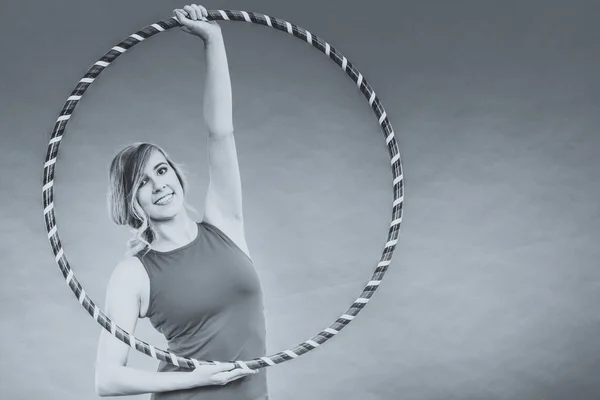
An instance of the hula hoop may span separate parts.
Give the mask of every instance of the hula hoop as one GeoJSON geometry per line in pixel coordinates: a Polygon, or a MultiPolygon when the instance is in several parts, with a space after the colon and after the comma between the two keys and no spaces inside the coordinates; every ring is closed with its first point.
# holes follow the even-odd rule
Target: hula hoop
{"type": "MultiPolygon", "coordinates": [[[[328,327],[311,338],[290,349],[267,356],[246,361],[234,360],[235,368],[257,369],[276,365],[296,358],[318,347],[335,336],[354,319],[357,314],[363,309],[379,286],[390,264],[398,239],[403,211],[403,178],[401,158],[391,123],[380,101],[361,73],[340,52],[323,40],[300,27],[283,20],[252,12],[224,10],[210,10],[206,19],[248,22],[270,27],[289,34],[306,42],[326,55],[338,65],[357,86],[368,102],[377,119],[384,136],[390,158],[393,177],[393,189],[392,220],[389,227],[388,236],[380,259],[370,279],[360,295],[345,312],[328,327]]],[[[181,25],[174,17],[153,24],[131,35],[113,47],[93,65],[79,82],[69,96],[56,121],[47,150],[43,171],[43,213],[48,237],[56,262],[68,285],[83,307],[101,326],[115,337],[132,348],[155,359],[191,369],[204,364],[215,364],[224,361],[206,361],[178,356],[168,351],[157,348],[135,337],[118,326],[106,316],[87,294],[75,276],[69,264],[58,234],[54,211],[53,195],[54,171],[60,144],[67,124],[82,95],[106,67],[133,46],[159,33],[181,25]]]]}

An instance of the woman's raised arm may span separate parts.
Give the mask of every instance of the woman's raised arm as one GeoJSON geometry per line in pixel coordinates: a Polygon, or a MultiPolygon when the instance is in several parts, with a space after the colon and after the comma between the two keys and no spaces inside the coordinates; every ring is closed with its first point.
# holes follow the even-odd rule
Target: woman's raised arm
{"type": "Polygon", "coordinates": [[[221,29],[217,23],[206,21],[207,11],[203,6],[191,5],[175,11],[175,15],[181,24],[184,31],[201,38],[204,43],[206,62],[206,72],[203,104],[204,116],[208,129],[208,158],[210,179],[205,201],[204,220],[218,227],[226,234],[249,256],[249,252],[245,237],[243,223],[241,179],[235,141],[233,133],[234,129],[232,119],[232,91],[227,56],[221,29]]]}

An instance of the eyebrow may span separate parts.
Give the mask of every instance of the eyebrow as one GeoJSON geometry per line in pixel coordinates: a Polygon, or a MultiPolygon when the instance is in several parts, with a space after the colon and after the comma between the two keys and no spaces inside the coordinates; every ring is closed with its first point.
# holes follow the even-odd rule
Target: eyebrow
{"type": "Polygon", "coordinates": [[[167,166],[167,163],[163,161],[164,162],[160,162],[154,167],[154,171],[155,170],[164,165],[167,166]]]}

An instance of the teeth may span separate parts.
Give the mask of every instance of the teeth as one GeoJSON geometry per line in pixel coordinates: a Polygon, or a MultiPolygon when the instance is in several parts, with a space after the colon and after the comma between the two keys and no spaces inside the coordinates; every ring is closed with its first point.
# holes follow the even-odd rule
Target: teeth
{"type": "Polygon", "coordinates": [[[157,204],[163,204],[170,200],[172,198],[173,194],[171,193],[161,198],[154,203],[157,204]]]}

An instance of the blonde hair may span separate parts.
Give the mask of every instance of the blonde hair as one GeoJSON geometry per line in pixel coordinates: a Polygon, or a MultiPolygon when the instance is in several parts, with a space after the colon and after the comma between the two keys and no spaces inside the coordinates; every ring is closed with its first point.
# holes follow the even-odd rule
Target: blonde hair
{"type": "MultiPolygon", "coordinates": [[[[174,163],[162,148],[152,143],[138,142],[127,146],[117,153],[110,164],[109,174],[108,209],[111,219],[118,225],[127,225],[132,228],[133,236],[127,241],[128,255],[134,255],[144,250],[147,252],[156,237],[156,233],[148,216],[137,200],[137,192],[144,175],[143,171],[153,151],[160,152],[174,171],[185,193],[187,186],[186,176],[182,165],[174,163]]],[[[197,212],[193,208],[184,203],[185,207],[192,211],[197,212]]]]}

